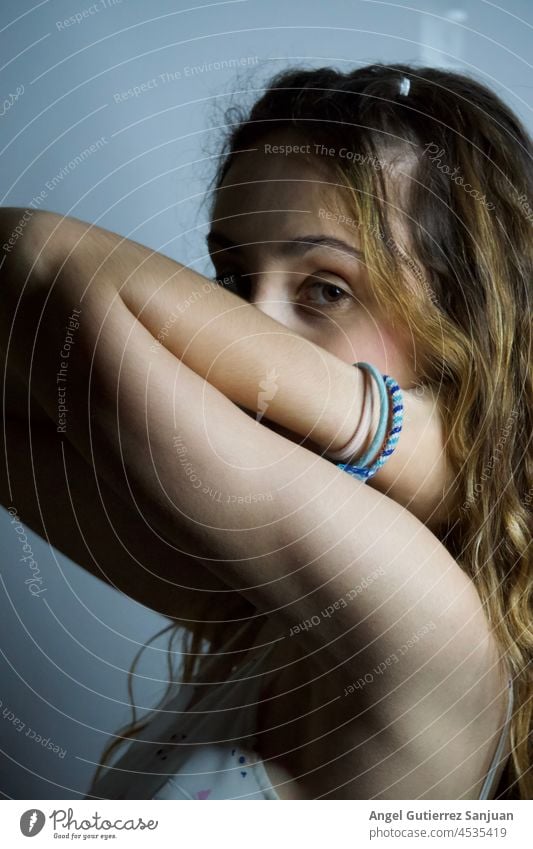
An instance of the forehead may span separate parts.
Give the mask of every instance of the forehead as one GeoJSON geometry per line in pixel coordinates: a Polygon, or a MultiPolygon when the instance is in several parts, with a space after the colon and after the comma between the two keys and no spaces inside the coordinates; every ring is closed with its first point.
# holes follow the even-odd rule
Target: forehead
{"type": "Polygon", "coordinates": [[[331,209],[332,203],[339,206],[346,191],[339,183],[339,178],[327,157],[315,155],[315,144],[301,133],[289,129],[264,134],[251,149],[233,154],[232,162],[216,194],[212,218],[218,219],[237,214],[242,215],[273,211],[317,210],[321,206],[331,209]]]}

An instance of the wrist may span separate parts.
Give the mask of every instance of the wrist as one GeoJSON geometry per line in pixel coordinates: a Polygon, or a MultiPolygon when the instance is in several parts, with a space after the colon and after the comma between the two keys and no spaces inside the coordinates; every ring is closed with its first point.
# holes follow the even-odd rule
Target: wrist
{"type": "MultiPolygon", "coordinates": [[[[366,378],[365,407],[368,411],[368,415],[365,425],[365,429],[361,446],[357,453],[357,457],[360,457],[367,453],[377,432],[380,419],[381,407],[381,403],[379,391],[376,381],[367,374],[363,376],[366,378]]],[[[370,462],[374,462],[379,455],[386,439],[386,437],[373,453],[370,462]]],[[[392,415],[392,406],[389,411],[386,429],[386,434],[388,433],[390,428],[392,415]]],[[[351,462],[357,464],[356,460],[351,462]]]]}
{"type": "Polygon", "coordinates": [[[374,418],[375,413],[372,409],[372,398],[365,373],[360,369],[352,364],[343,363],[342,379],[336,380],[335,385],[337,389],[337,414],[334,419],[335,431],[329,430],[324,437],[322,447],[328,459],[340,462],[346,453],[352,454],[356,451],[363,451],[368,442],[368,431],[374,418]]]}
{"type": "MultiPolygon", "coordinates": [[[[355,381],[359,388],[352,393],[353,407],[350,416],[350,438],[339,448],[330,446],[327,453],[327,457],[331,462],[340,463],[357,464],[357,460],[367,454],[371,447],[378,430],[380,419],[382,400],[376,381],[366,370],[354,363],[351,367],[355,375],[355,381]]],[[[375,445],[368,461],[373,462],[379,455],[382,445],[375,445]]],[[[389,410],[389,423],[391,418],[391,411],[389,410]]]]}

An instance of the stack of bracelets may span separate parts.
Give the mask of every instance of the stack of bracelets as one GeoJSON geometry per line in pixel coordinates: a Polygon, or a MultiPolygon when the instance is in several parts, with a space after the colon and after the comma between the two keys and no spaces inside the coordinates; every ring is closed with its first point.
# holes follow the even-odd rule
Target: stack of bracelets
{"type": "Polygon", "coordinates": [[[328,459],[336,462],[337,466],[347,473],[364,481],[373,477],[395,450],[403,424],[403,397],[398,383],[391,377],[380,373],[376,367],[366,362],[359,362],[352,364],[367,371],[377,384],[380,401],[380,416],[378,426],[373,439],[366,452],[358,456],[367,437],[371,421],[370,404],[364,403],[362,417],[354,435],[347,445],[334,453],[328,452],[328,459]]]}

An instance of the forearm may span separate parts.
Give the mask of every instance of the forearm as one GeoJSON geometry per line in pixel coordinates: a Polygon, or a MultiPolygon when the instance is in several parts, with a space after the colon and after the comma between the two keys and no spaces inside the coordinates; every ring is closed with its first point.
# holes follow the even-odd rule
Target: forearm
{"type": "MultiPolygon", "coordinates": [[[[130,309],[162,344],[233,401],[251,410],[264,412],[265,418],[280,426],[272,429],[290,438],[305,437],[307,447],[322,453],[344,446],[353,434],[361,414],[364,386],[362,372],[286,328],[256,308],[226,290],[178,263],[162,259],[170,265],[155,272],[157,283],[134,273],[119,291],[130,309]]],[[[443,445],[439,410],[429,399],[403,392],[404,423],[400,441],[394,453],[369,483],[409,509],[432,527],[437,527],[444,514],[441,503],[446,486],[448,470],[443,445]]],[[[368,448],[377,426],[379,411],[376,388],[373,384],[372,423],[362,450],[368,448]]]]}
{"type": "MultiPolygon", "coordinates": [[[[363,381],[360,373],[324,349],[296,334],[232,293],[180,263],[137,243],[100,228],[50,213],[40,213],[25,237],[26,251],[39,256],[37,267],[44,285],[62,285],[81,304],[88,287],[113,287],[130,310],[154,337],[152,365],[156,367],[159,349],[163,346],[238,405],[252,411],[267,412],[268,419],[325,449],[335,450],[348,442],[360,413],[363,394],[363,381]]],[[[29,257],[23,263],[11,262],[12,273],[19,274],[29,265],[29,257]]]]}

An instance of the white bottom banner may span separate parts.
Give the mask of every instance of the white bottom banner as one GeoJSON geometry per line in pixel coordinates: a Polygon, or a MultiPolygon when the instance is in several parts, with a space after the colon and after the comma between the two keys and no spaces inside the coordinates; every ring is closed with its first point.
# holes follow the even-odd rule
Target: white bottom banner
{"type": "Polygon", "coordinates": [[[323,848],[338,840],[342,846],[437,847],[496,847],[515,849],[532,845],[531,830],[533,802],[477,802],[441,801],[424,802],[400,801],[297,801],[264,807],[264,801],[212,801],[202,815],[193,800],[112,801],[108,800],[53,801],[9,800],[2,803],[2,845],[9,847],[28,846],[28,839],[35,838],[35,847],[56,846],[64,841],[85,844],[127,847],[182,847],[186,839],[201,847],[236,847],[252,841],[255,849],[272,849],[272,841],[281,842],[284,849],[294,840],[303,841],[306,849],[323,848]]]}

